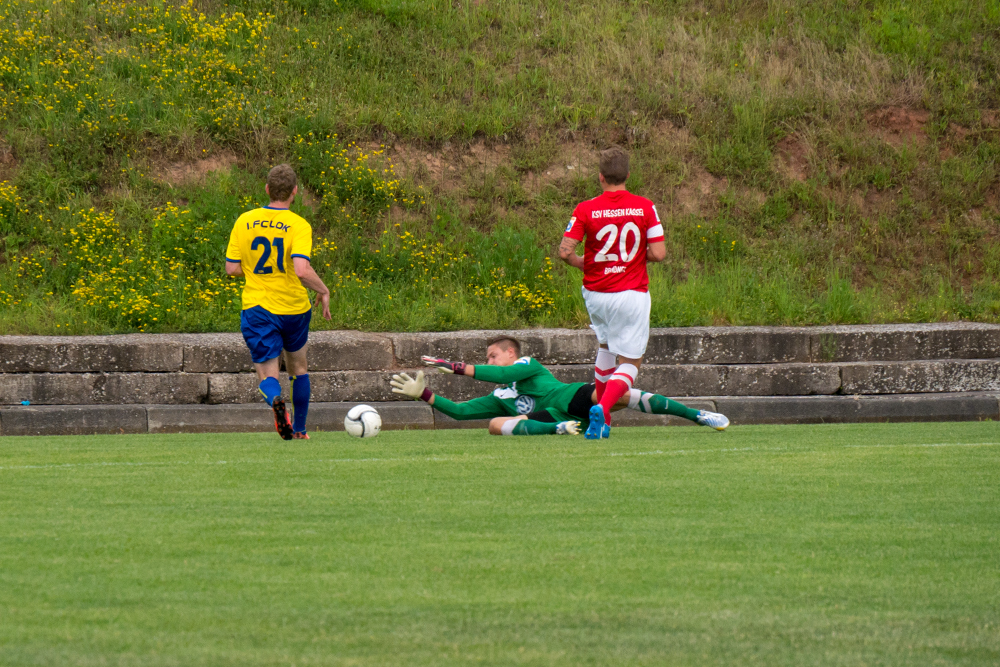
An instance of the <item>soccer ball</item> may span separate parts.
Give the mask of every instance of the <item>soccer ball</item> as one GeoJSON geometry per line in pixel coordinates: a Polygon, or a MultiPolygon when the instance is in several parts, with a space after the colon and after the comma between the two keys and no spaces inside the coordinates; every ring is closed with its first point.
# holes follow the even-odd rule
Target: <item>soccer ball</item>
{"type": "Polygon", "coordinates": [[[380,432],[382,421],[380,416],[376,410],[371,406],[362,404],[351,408],[346,415],[344,423],[346,432],[352,436],[364,438],[376,436],[380,432]]]}

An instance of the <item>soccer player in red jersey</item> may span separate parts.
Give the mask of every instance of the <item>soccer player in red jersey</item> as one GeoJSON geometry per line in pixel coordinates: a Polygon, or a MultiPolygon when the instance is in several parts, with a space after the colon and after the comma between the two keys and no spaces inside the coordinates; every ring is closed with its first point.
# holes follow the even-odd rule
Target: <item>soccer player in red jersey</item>
{"type": "Polygon", "coordinates": [[[583,295],[599,345],[595,366],[595,381],[599,404],[591,409],[586,439],[609,437],[611,407],[630,390],[636,379],[649,337],[650,301],[646,263],[664,261],[666,254],[664,232],[654,205],[650,200],[628,192],[625,185],[629,172],[629,155],[624,149],[614,146],[600,153],[599,178],[603,193],[596,198],[580,203],[574,211],[559,248],[560,259],[584,272],[583,295]],[[574,252],[579,241],[584,241],[584,254],[581,258],[574,252]]]}

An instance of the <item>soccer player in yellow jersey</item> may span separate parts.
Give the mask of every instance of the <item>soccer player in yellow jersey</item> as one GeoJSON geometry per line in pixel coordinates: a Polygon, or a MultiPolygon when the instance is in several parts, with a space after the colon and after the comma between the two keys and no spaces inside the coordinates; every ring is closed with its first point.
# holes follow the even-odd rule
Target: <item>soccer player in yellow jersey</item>
{"type": "Polygon", "coordinates": [[[312,236],[311,227],[307,221],[289,210],[297,190],[296,174],[288,164],[281,164],[270,170],[265,188],[270,200],[269,205],[243,213],[234,224],[226,254],[226,271],[229,276],[244,276],[246,281],[242,296],[241,330],[250,352],[260,382],[259,390],[274,412],[276,430],[283,439],[307,439],[306,420],[311,391],[306,358],[308,333],[312,309],[306,287],[317,292],[316,306],[322,305],[323,318],[331,319],[329,307],[330,292],[311,266],[312,236]],[[289,376],[293,419],[288,416],[278,381],[279,359],[283,349],[289,376]]]}

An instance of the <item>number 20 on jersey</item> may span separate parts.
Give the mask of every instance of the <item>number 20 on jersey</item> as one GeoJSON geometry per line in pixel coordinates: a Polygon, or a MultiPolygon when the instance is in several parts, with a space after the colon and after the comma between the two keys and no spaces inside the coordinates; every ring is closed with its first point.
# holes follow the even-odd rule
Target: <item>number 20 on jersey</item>
{"type": "Polygon", "coordinates": [[[635,223],[630,221],[623,225],[620,231],[616,224],[607,224],[597,232],[596,238],[599,242],[603,240],[605,245],[594,256],[594,262],[620,262],[629,263],[639,251],[642,241],[642,234],[639,228],[635,223]],[[610,252],[615,245],[616,239],[618,242],[617,247],[618,253],[610,252]]]}

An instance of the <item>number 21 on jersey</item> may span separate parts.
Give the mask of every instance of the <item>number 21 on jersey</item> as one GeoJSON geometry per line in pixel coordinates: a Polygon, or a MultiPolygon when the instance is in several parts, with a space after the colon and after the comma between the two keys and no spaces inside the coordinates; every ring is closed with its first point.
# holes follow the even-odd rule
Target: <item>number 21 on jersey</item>
{"type": "Polygon", "coordinates": [[[629,221],[620,228],[614,224],[607,224],[597,232],[596,238],[599,242],[603,240],[605,245],[594,255],[594,262],[620,262],[629,263],[639,251],[642,240],[642,234],[638,226],[633,222],[629,221]],[[617,240],[617,253],[610,252],[614,247],[617,240]]]}
{"type": "Polygon", "coordinates": [[[278,272],[284,273],[284,237],[275,237],[272,241],[263,236],[259,236],[254,238],[251,244],[251,250],[255,251],[259,248],[264,248],[254,268],[253,273],[262,275],[271,274],[273,271],[273,267],[267,265],[269,259],[272,251],[272,244],[276,252],[276,265],[278,272]]]}

